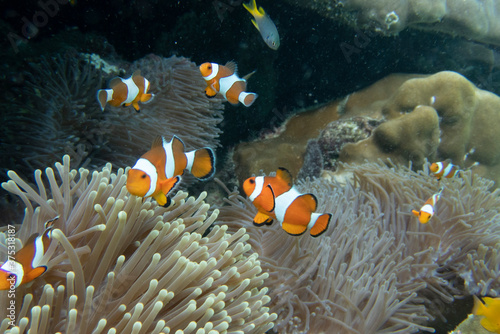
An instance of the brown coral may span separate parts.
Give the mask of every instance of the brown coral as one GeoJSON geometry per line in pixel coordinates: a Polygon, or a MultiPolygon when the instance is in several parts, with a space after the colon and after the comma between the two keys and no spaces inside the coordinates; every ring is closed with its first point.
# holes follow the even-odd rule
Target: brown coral
{"type": "Polygon", "coordinates": [[[500,182],[499,172],[500,168],[500,136],[495,125],[500,121],[500,117],[497,111],[500,107],[500,96],[479,89],[457,72],[440,72],[425,78],[417,78],[406,81],[381,108],[387,121],[375,130],[373,136],[363,141],[345,146],[340,158],[343,161],[361,161],[365,159],[373,160],[382,157],[390,157],[396,161],[412,161],[417,168],[421,168],[424,158],[442,160],[449,158],[456,164],[469,167],[474,162],[479,162],[481,168],[474,169],[481,175],[500,182]],[[439,116],[439,126],[440,134],[438,143],[435,130],[436,122],[434,112],[439,116]],[[422,110],[428,110],[423,115],[422,110]],[[467,154],[467,161],[463,162],[467,154]]]}
{"type": "MultiPolygon", "coordinates": [[[[355,143],[345,144],[340,153],[340,161],[351,162],[376,161],[381,158],[406,165],[411,162],[415,169],[422,168],[425,159],[432,161],[450,159],[462,168],[467,168],[474,165],[473,171],[498,183],[500,179],[500,134],[495,127],[500,121],[500,97],[494,94],[476,87],[464,77],[457,73],[446,71],[429,76],[393,75],[384,79],[361,91],[349,95],[342,101],[335,101],[328,105],[298,114],[285,123],[286,130],[276,138],[248,143],[240,144],[235,151],[234,159],[239,166],[237,170],[240,181],[262,169],[266,171],[273,170],[280,166],[292,166],[291,171],[294,176],[302,167],[308,141],[315,138],[328,124],[325,119],[337,119],[341,122],[353,117],[373,118],[383,122],[375,129],[370,137],[355,143]],[[315,131],[300,131],[311,128],[315,131]]],[[[328,155],[330,147],[322,147],[323,158],[314,161],[328,161],[329,165],[334,165],[328,155]]],[[[336,135],[339,142],[347,142],[350,136],[338,131],[336,135]]],[[[307,166],[311,170],[318,169],[307,166]]]]}

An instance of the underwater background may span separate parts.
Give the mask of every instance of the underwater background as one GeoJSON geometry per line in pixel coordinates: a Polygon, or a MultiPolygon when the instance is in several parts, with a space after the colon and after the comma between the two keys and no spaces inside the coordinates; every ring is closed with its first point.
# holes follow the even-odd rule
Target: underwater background
{"type": "MultiPolygon", "coordinates": [[[[258,1],[279,31],[279,46],[275,51],[266,44],[241,0],[123,1],[2,1],[1,5],[0,132],[0,207],[2,226],[17,225],[18,250],[34,232],[43,233],[45,221],[60,215],[56,225],[70,241],[51,252],[48,272],[28,286],[21,285],[15,296],[18,314],[37,319],[30,307],[48,318],[38,332],[88,332],[99,327],[105,333],[114,325],[122,333],[166,333],[162,326],[189,333],[387,333],[450,332],[473,311],[473,295],[496,298],[500,292],[500,221],[497,185],[500,180],[500,53],[500,1],[416,1],[306,0],[258,1]],[[162,208],[152,200],[132,196],[125,190],[126,172],[148,150],[157,135],[181,137],[188,151],[207,146],[215,151],[215,179],[201,182],[188,174],[174,194],[174,207],[162,208]],[[242,182],[253,175],[272,175],[280,167],[288,168],[301,193],[315,193],[319,211],[333,214],[327,233],[317,238],[289,236],[279,225],[257,227],[251,224],[257,211],[243,193],[242,182]],[[252,106],[232,105],[219,95],[210,99],[204,94],[207,86],[197,66],[207,62],[222,64],[236,62],[240,77],[253,72],[245,90],[259,94],[252,106]],[[150,83],[154,99],[136,112],[133,107],[101,107],[95,95],[116,77],[129,78],[137,69],[150,83]],[[201,267],[184,267],[199,273],[192,286],[178,286],[161,262],[177,249],[184,258],[201,267]],[[77,315],[61,316],[41,308],[50,304],[46,284],[54,287],[73,284],[78,301],[71,301],[70,287],[54,310],[79,310],[77,315]],[[427,224],[420,224],[411,213],[444,186],[443,198],[436,204],[436,216],[427,224]],[[163,268],[154,274],[154,266],[132,269],[111,294],[110,272],[119,273],[123,265],[139,253],[141,261],[163,268]],[[462,171],[459,177],[437,181],[429,170],[430,164],[448,159],[462,171]],[[212,275],[214,284],[198,298],[198,313],[186,315],[197,286],[209,286],[203,279],[212,275]],[[173,230],[180,239],[183,231],[190,234],[189,243],[206,246],[199,254],[167,238],[173,230]],[[143,328],[122,319],[125,310],[134,315],[140,302],[146,311],[134,318],[143,328]],[[107,222],[115,219],[131,235],[126,239],[113,239],[120,227],[107,222]],[[77,267],[87,276],[78,283],[66,275],[77,267]],[[147,240],[161,237],[166,239],[140,253],[147,240]],[[208,326],[204,302],[216,315],[208,326]],[[159,307],[160,285],[176,296],[163,296],[159,307]],[[159,285],[132,289],[139,280],[159,285]],[[97,238],[99,227],[106,224],[109,235],[97,238]],[[102,244],[123,245],[108,254],[102,244]],[[72,248],[79,266],[64,255],[72,248]],[[213,272],[200,268],[214,258],[213,272]],[[53,176],[45,169],[59,162],[53,176]],[[117,291],[130,289],[136,293],[133,297],[117,291]],[[95,297],[89,296],[91,282],[95,288],[95,297]],[[42,189],[40,174],[49,181],[42,189]],[[141,277],[141,271],[151,272],[151,278],[141,277]],[[85,197],[96,191],[92,203],[85,197]],[[126,212],[128,219],[121,219],[118,212],[126,212]],[[79,227],[80,217],[89,219],[79,227]],[[108,326],[100,321],[108,316],[108,326]]],[[[8,305],[7,294],[2,293],[0,307],[8,305]]],[[[0,239],[5,253],[7,233],[0,239]]],[[[176,266],[172,276],[184,277],[176,266]]],[[[13,328],[4,320],[2,330],[13,328]]]]}

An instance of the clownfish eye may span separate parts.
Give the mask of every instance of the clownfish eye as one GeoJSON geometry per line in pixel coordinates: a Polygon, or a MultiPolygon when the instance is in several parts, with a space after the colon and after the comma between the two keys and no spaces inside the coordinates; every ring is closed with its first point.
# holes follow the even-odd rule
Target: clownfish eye
{"type": "Polygon", "coordinates": [[[142,174],[141,177],[143,179],[145,179],[147,175],[146,174],[142,174]]]}
{"type": "Polygon", "coordinates": [[[250,184],[254,184],[255,183],[254,179],[250,179],[249,182],[250,184]]]}
{"type": "Polygon", "coordinates": [[[209,70],[213,68],[210,66],[207,67],[209,70]]]}

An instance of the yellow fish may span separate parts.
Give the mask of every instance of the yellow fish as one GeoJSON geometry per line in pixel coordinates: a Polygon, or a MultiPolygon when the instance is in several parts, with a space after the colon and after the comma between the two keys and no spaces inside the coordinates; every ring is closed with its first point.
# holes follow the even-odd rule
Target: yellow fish
{"type": "Polygon", "coordinates": [[[248,10],[253,16],[252,23],[257,29],[260,33],[265,42],[271,49],[276,50],[280,47],[280,40],[278,32],[276,27],[274,23],[265,12],[262,7],[257,8],[256,2],[257,1],[253,0],[248,4],[243,3],[244,8],[248,10]]]}
{"type": "Polygon", "coordinates": [[[494,333],[500,334],[500,298],[483,297],[485,304],[484,304],[474,295],[474,301],[473,314],[479,316],[483,317],[479,323],[487,330],[494,333]]]}

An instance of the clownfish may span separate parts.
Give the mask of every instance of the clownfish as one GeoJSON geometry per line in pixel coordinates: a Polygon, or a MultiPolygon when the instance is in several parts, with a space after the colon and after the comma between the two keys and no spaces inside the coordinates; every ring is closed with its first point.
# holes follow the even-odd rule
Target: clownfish
{"type": "Polygon", "coordinates": [[[500,334],[500,298],[483,297],[485,304],[480,301],[478,297],[474,296],[474,305],[472,313],[476,315],[484,317],[480,321],[480,323],[487,331],[495,333],[500,334]]]}
{"type": "Polygon", "coordinates": [[[231,61],[224,66],[214,63],[203,63],[199,68],[201,73],[207,84],[205,91],[206,96],[210,98],[214,97],[219,93],[229,102],[234,105],[238,104],[238,101],[247,107],[251,106],[254,102],[258,95],[254,93],[245,92],[246,88],[246,81],[254,72],[251,73],[240,79],[237,74],[237,64],[231,61]]]}
{"type": "Polygon", "coordinates": [[[128,191],[133,195],[141,197],[152,197],[161,205],[166,207],[170,205],[170,200],[167,196],[169,193],[180,181],[185,169],[187,169],[192,175],[201,180],[207,179],[213,176],[215,172],[215,156],[213,150],[207,147],[187,152],[184,151],[184,144],[177,136],[173,136],[172,140],[168,143],[162,136],[158,136],[154,140],[150,151],[145,153],[128,172],[128,176],[126,186],[128,191]]]}
{"type": "Polygon", "coordinates": [[[113,78],[109,83],[110,89],[100,89],[97,93],[97,98],[103,111],[107,102],[108,103],[115,107],[132,105],[137,112],[140,112],[140,108],[138,102],[146,103],[151,102],[155,94],[147,94],[150,86],[150,82],[140,74],[140,70],[135,71],[131,77],[125,79],[118,77],[113,78]]]}
{"type": "Polygon", "coordinates": [[[316,213],[317,203],[316,197],[312,194],[302,194],[293,186],[291,174],[284,168],[279,168],[274,177],[266,176],[251,177],[244,181],[243,186],[244,191],[258,211],[254,219],[253,223],[258,226],[265,224],[270,225],[275,218],[287,233],[296,236],[303,234],[306,230],[310,230],[311,236],[316,237],[324,233],[327,229],[332,215],[328,213],[324,214],[316,213]]]}
{"type": "Polygon", "coordinates": [[[448,159],[442,162],[433,162],[429,168],[430,170],[439,181],[443,177],[448,178],[452,178],[460,172],[460,169],[455,165],[451,163],[451,159],[448,159]]]}
{"type": "Polygon", "coordinates": [[[60,217],[53,218],[45,223],[46,228],[43,234],[40,236],[36,233],[30,236],[21,250],[16,253],[13,260],[9,258],[0,268],[0,290],[9,290],[13,284],[16,288],[23,284],[30,282],[40,276],[47,271],[47,266],[41,262],[41,261],[51,242],[51,234],[54,221],[60,217]]]}
{"type": "Polygon", "coordinates": [[[262,37],[265,42],[271,49],[276,50],[280,47],[280,40],[278,32],[276,27],[274,23],[265,12],[262,7],[257,8],[256,2],[257,1],[253,0],[248,4],[243,3],[244,8],[247,9],[254,18],[251,20],[253,24],[257,29],[260,33],[262,37]]]}
{"type": "Polygon", "coordinates": [[[432,195],[424,204],[421,208],[420,211],[412,210],[412,213],[419,219],[420,223],[424,224],[428,223],[434,214],[435,213],[434,208],[437,202],[440,199],[443,188],[444,187],[440,188],[438,192],[432,195]]]}

